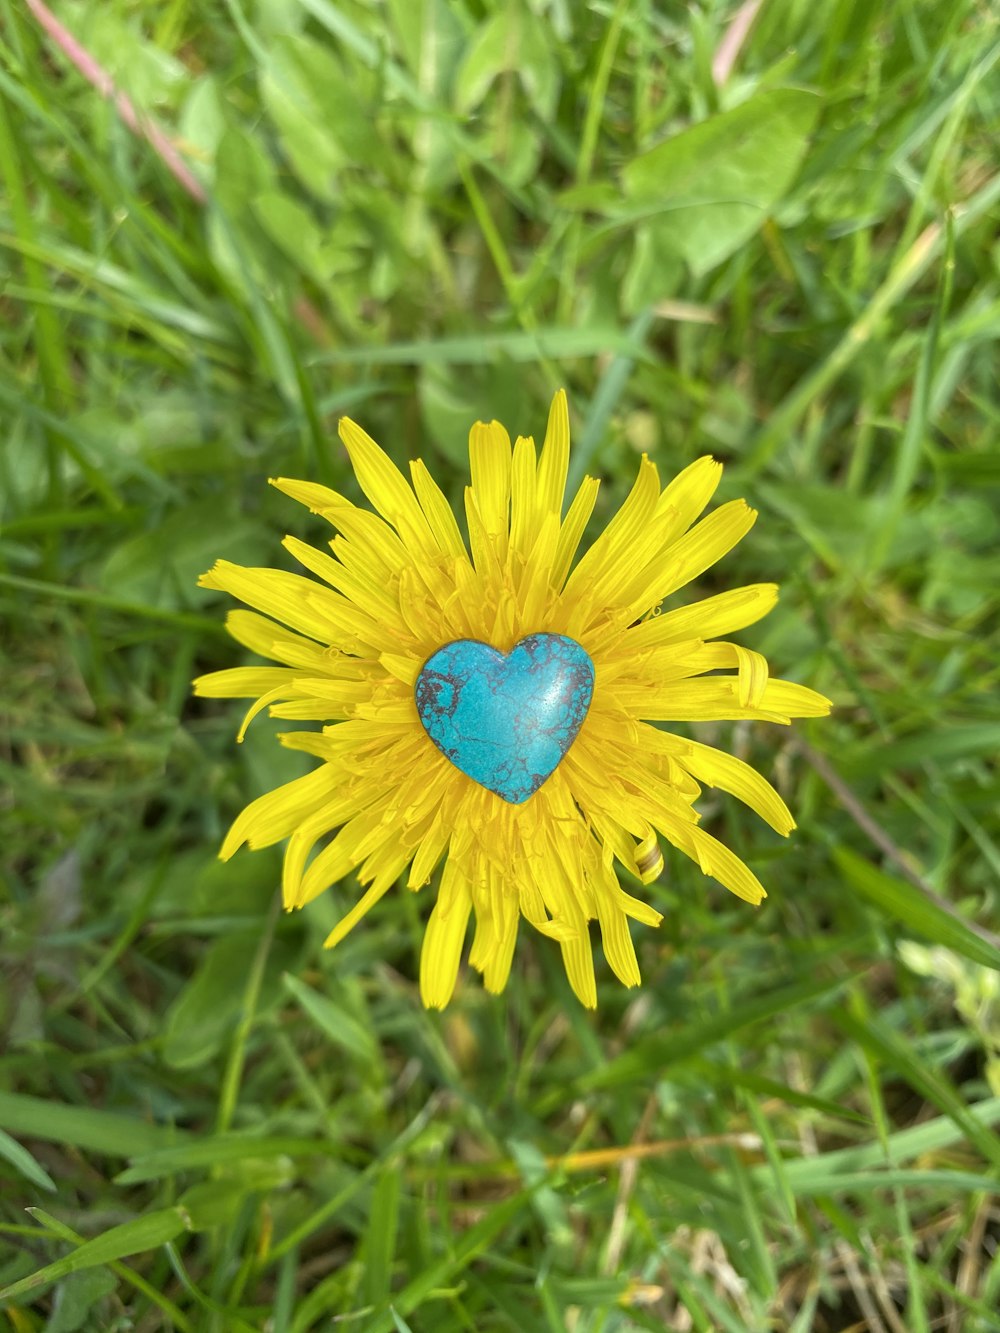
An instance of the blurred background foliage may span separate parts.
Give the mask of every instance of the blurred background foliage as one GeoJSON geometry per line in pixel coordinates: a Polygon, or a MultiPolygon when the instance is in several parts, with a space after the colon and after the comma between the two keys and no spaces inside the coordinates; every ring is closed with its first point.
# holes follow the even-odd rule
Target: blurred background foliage
{"type": "Polygon", "coordinates": [[[118,0],[0,1],[0,664],[3,696],[0,935],[0,1320],[15,1330],[312,1330],[343,1318],[359,1330],[874,1330],[997,1330],[1000,1084],[997,610],[1000,479],[996,342],[1000,327],[998,14],[977,0],[762,0],[617,0],[118,0]],[[787,732],[755,724],[700,729],[774,776],[801,825],[786,845],[729,802],[702,801],[705,822],[753,864],[772,894],[755,914],[675,857],[648,894],[666,916],[661,931],[636,933],[645,986],[625,993],[602,973],[597,1015],[573,1002],[549,941],[523,937],[507,994],[492,999],[468,978],[445,1016],[421,1011],[414,982],[427,895],[391,897],[331,956],[319,944],[356,889],[349,881],[293,919],[275,912],[276,854],[213,859],[225,825],[248,799],[303,770],[262,718],[237,750],[238,707],[188,699],[193,674],[235,662],[220,602],[194,585],[215,557],[282,565],[281,534],[324,535],[265,479],[304,475],[357,495],[335,427],[348,411],[400,461],[423,455],[456,502],[465,483],[468,425],[492,417],[537,436],[557,386],[569,389],[575,442],[572,478],[603,477],[595,527],[615,510],[645,450],[667,476],[705,452],[727,463],[721,498],[744,494],[762,513],[754,533],[697,592],[768,578],[784,584],[780,607],[747,637],[784,674],[832,695],[834,718],[787,732]]]}

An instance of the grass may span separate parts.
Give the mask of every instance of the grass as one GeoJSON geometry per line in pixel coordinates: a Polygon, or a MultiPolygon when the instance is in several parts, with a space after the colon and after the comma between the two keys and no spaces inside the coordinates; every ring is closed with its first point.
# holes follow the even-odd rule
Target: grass
{"type": "Polygon", "coordinates": [[[921,0],[768,0],[726,72],[718,70],[733,4],[509,4],[466,0],[61,4],[57,18],[179,148],[207,198],[201,203],[72,65],[32,8],[0,0],[0,320],[3,885],[0,897],[0,1324],[15,1330],[315,1330],[578,1330],[987,1331],[999,1328],[1000,1029],[998,1025],[997,516],[1000,506],[996,213],[999,29],[989,5],[921,0]],[[468,977],[444,1016],[421,1010],[414,985],[426,896],[392,895],[331,955],[319,944],[354,890],[348,882],[291,919],[275,912],[276,856],[214,860],[221,833],[246,800],[301,770],[262,718],[237,750],[238,708],[189,699],[191,676],[236,661],[217,602],[194,583],[215,557],[279,564],[284,531],[317,538],[316,525],[265,484],[269,475],[307,476],[354,492],[334,423],[348,410],[399,459],[424,455],[453,499],[462,494],[467,426],[482,416],[537,435],[557,384],[571,393],[576,472],[603,476],[599,522],[613,512],[646,449],[667,475],[706,451],[727,463],[722,499],[744,495],[762,511],[757,529],[700,590],[777,578],[784,597],[751,638],[778,670],[834,697],[833,718],[784,730],[740,724],[717,733],[777,780],[801,827],[783,844],[729,802],[703,801],[705,825],[745,855],[771,893],[756,914],[674,857],[649,893],[666,921],[636,936],[645,985],[625,993],[602,972],[596,1016],[575,1005],[549,941],[523,938],[507,993],[491,999],[468,977]]]}

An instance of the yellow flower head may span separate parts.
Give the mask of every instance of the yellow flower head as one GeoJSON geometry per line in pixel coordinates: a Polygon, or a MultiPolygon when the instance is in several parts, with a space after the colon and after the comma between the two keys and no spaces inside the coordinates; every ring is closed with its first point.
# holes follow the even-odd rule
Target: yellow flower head
{"type": "MultiPolygon", "coordinates": [[[[633,489],[605,530],[574,566],[574,558],[595,502],[599,482],[586,478],[562,517],[570,440],[566,395],[555,395],[540,456],[531,437],[511,442],[500,423],[476,423],[470,434],[471,485],[465,490],[468,548],[448,502],[421,461],[410,463],[412,486],[368,435],[347,418],[339,428],[359,483],[376,514],[313,482],[278,479],[273,484],[320,515],[337,531],[328,554],[287,536],[284,545],[315,578],[219,561],[200,583],[229,593],[255,610],[230,612],[226,627],[239,642],[281,666],[235,668],[199,677],[194,688],[202,696],[256,698],[240,731],[264,707],[276,718],[327,722],[323,730],[285,734],[282,741],[323,761],[315,770],[253,801],[235,820],[219,854],[226,860],[245,842],[257,849],[288,838],[283,874],[284,906],[297,909],[355,869],[364,891],[325,943],[335,946],[404,873],[408,888],[420,889],[444,862],[420,957],[420,991],[425,1005],[444,1008],[453,993],[470,914],[476,919],[470,961],[494,993],[507,983],[520,917],[559,943],[571,985],[584,1006],[595,1007],[597,991],[587,922],[598,920],[609,966],[627,987],[641,980],[626,918],[656,927],[661,914],[620,886],[614,861],[644,884],[656,878],[663,866],[658,834],[740,897],[756,905],[765,894],[757,878],[733,853],[700,828],[694,803],[704,782],[742,799],[784,836],[795,826],[785,803],[765,779],[742,761],[650,723],[745,718],[781,722],[828,713],[829,701],[803,685],[771,679],[763,656],[719,637],[758,621],[777,601],[775,584],[753,584],[660,614],[660,604],[719,560],[748,532],[757,515],[742,501],[732,501],[695,523],[718,487],[722,466],[706,456],[661,490],[656,466],[644,456],[633,489]],[[500,666],[525,641],[566,644],[591,673],[551,773],[526,795],[487,778],[434,731],[430,710],[453,695],[427,693],[434,656],[451,644],[500,666]]],[[[513,715],[499,745],[515,762],[519,719],[513,715]]]]}

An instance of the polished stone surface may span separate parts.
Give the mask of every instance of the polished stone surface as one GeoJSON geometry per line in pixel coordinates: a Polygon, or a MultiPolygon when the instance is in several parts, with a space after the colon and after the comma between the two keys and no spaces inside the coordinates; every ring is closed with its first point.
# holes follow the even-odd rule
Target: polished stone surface
{"type": "Polygon", "coordinates": [[[572,745],[587,714],[593,693],[594,669],[590,657],[576,641],[563,635],[540,633],[525,637],[506,655],[476,640],[459,640],[443,646],[424,663],[414,690],[419,717],[433,743],[463,773],[510,803],[522,804],[547,780],[572,745]]]}

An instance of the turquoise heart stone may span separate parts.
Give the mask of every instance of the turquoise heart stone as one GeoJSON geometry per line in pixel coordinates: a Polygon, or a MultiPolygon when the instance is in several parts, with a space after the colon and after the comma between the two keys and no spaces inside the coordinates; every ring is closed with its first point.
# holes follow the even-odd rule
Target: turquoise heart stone
{"type": "Polygon", "coordinates": [[[506,655],[480,641],[460,640],[445,645],[426,661],[414,686],[417,712],[432,742],[463,773],[511,804],[522,804],[540,788],[569,750],[586,716],[593,694],[594,666],[587,652],[572,638],[540,632],[524,638],[506,655]]]}

